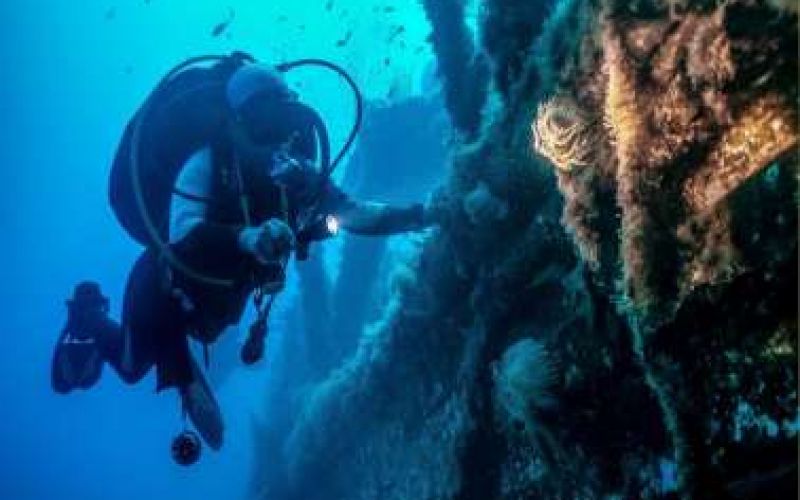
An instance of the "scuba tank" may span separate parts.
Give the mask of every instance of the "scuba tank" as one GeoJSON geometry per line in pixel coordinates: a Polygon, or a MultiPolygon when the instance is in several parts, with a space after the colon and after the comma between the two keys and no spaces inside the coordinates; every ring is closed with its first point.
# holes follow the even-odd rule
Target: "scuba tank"
{"type": "MultiPolygon", "coordinates": [[[[226,135],[230,111],[225,94],[226,85],[232,74],[243,65],[255,63],[256,59],[246,53],[236,52],[227,56],[212,55],[195,57],[182,62],[166,74],[127,124],[114,157],[109,183],[109,200],[116,218],[129,235],[142,245],[155,248],[172,268],[202,283],[221,286],[234,286],[233,280],[224,276],[212,276],[181,261],[168,247],[169,209],[176,180],[189,157],[200,148],[213,143],[226,135]]],[[[316,59],[303,59],[277,65],[277,70],[284,73],[301,66],[319,66],[335,72],[346,81],[355,96],[355,120],[347,139],[332,162],[327,131],[320,116],[309,107],[307,115],[315,134],[319,150],[320,189],[352,145],[361,126],[363,110],[363,98],[355,82],[341,67],[327,61],[316,59]]]]}
{"type": "Polygon", "coordinates": [[[179,72],[174,76],[167,78],[153,90],[141,107],[127,124],[112,164],[109,187],[109,199],[115,215],[128,234],[139,243],[149,247],[167,239],[169,208],[172,189],[184,163],[198,149],[212,142],[224,132],[228,112],[225,97],[225,86],[228,79],[239,67],[252,59],[242,54],[235,54],[207,68],[194,66],[179,72]],[[140,210],[137,201],[137,190],[143,199],[145,210],[140,210]],[[158,234],[153,234],[147,229],[150,223],[156,228],[158,234]]]}

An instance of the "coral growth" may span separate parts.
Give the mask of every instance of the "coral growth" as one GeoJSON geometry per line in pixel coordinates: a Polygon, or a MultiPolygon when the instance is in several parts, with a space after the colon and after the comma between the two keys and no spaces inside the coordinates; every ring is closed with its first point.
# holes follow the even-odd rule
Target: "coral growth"
{"type": "Polygon", "coordinates": [[[652,178],[654,173],[646,164],[655,157],[650,154],[657,153],[646,149],[648,127],[644,113],[641,93],[637,87],[637,78],[631,61],[627,58],[619,36],[613,25],[607,24],[602,31],[602,43],[604,50],[603,72],[607,79],[606,94],[603,111],[604,122],[614,147],[616,158],[617,199],[621,215],[621,250],[624,272],[622,292],[636,304],[648,306],[656,300],[649,285],[647,265],[649,248],[647,239],[653,225],[651,214],[647,203],[648,193],[656,180],[652,178]]]}
{"type": "Polygon", "coordinates": [[[592,156],[596,150],[597,135],[593,128],[592,120],[578,106],[574,100],[567,96],[556,96],[539,105],[536,119],[531,127],[535,149],[554,164],[558,169],[569,172],[576,167],[585,167],[590,165],[593,160],[592,156]]]}
{"type": "Polygon", "coordinates": [[[555,365],[543,344],[530,338],[517,341],[504,352],[494,372],[494,404],[498,419],[502,426],[511,429],[521,426],[524,432],[532,435],[537,432],[534,416],[540,411],[550,409],[555,405],[553,389],[557,379],[555,365]]]}
{"type": "Polygon", "coordinates": [[[598,208],[598,189],[597,184],[600,180],[594,171],[587,171],[578,176],[562,173],[557,173],[558,189],[564,194],[565,202],[561,221],[570,231],[583,259],[593,271],[599,271],[601,266],[601,234],[597,226],[600,220],[601,212],[598,208]]]}
{"type": "Polygon", "coordinates": [[[464,197],[463,204],[463,208],[468,218],[474,225],[483,227],[483,229],[487,229],[490,225],[505,218],[508,213],[508,207],[505,201],[493,195],[489,190],[485,183],[480,182],[477,187],[464,197]]]}
{"type": "Polygon", "coordinates": [[[731,231],[731,215],[728,206],[723,206],[706,212],[701,215],[691,218],[678,228],[677,234],[679,239],[686,247],[686,251],[690,257],[683,271],[681,296],[685,296],[698,286],[710,284],[717,284],[728,281],[741,271],[739,263],[740,258],[733,242],[731,231]]]}
{"type": "MultiPolygon", "coordinates": [[[[791,151],[797,140],[797,16],[790,8],[763,1],[563,0],[545,23],[540,3],[486,0],[481,19],[483,49],[491,61],[497,99],[475,142],[455,148],[450,174],[440,191],[442,223],[422,245],[409,273],[400,278],[381,320],[362,337],[357,354],[310,392],[288,441],[291,498],[337,500],[425,498],[430,500],[608,498],[746,498],[795,498],[797,403],[797,154],[791,151]]],[[[444,78],[455,89],[474,75],[466,73],[444,78]]],[[[442,47],[438,57],[463,51],[466,47],[442,47]]],[[[442,37],[436,44],[463,43],[463,37],[442,37]]]]}
{"type": "Polygon", "coordinates": [[[455,130],[470,139],[475,139],[480,129],[483,107],[485,103],[488,80],[488,68],[484,57],[475,49],[472,39],[472,35],[464,20],[464,3],[459,0],[422,0],[422,4],[433,28],[430,39],[438,61],[439,75],[444,81],[444,89],[446,104],[455,130]]]}
{"type": "MultiPolygon", "coordinates": [[[[792,104],[793,87],[776,87],[779,76],[797,66],[783,60],[780,49],[789,45],[777,34],[770,40],[748,40],[738,27],[743,15],[735,2],[706,11],[669,8],[667,18],[621,19],[611,6],[600,17],[596,33],[585,36],[586,44],[596,44],[596,50],[583,50],[562,77],[561,94],[603,97],[583,100],[582,106],[560,97],[541,105],[534,126],[535,148],[558,168],[559,187],[566,199],[564,221],[571,226],[576,242],[590,265],[597,267],[600,260],[596,220],[605,209],[595,204],[604,188],[615,190],[620,221],[620,256],[623,272],[620,292],[647,319],[663,321],[685,296],[685,291],[699,284],[717,282],[737,269],[732,240],[724,235],[726,224],[709,224],[718,204],[772,161],[794,148],[797,142],[797,115],[792,104]],[[607,137],[592,130],[587,116],[601,112],[607,137]],[[566,175],[572,166],[591,163],[596,175],[566,175]],[[758,62],[770,57],[779,63],[762,76],[758,62]],[[595,72],[604,75],[600,92],[586,74],[595,72]],[[676,236],[686,247],[680,252],[664,253],[664,249],[677,248],[676,236]],[[704,271],[699,272],[698,261],[704,261],[704,271]],[[611,155],[603,155],[604,146],[610,148],[611,155]],[[688,280],[675,283],[675,275],[688,280]],[[719,269],[709,269],[713,261],[719,269]],[[753,80],[750,87],[743,78],[753,80]]],[[[775,26],[789,27],[772,14],[775,26]]],[[[784,30],[784,39],[793,36],[784,30]]]]}
{"type": "MultiPolygon", "coordinates": [[[[602,113],[606,135],[588,155],[594,155],[590,175],[564,170],[565,160],[542,147],[537,148],[555,165],[558,186],[565,199],[563,221],[568,225],[582,255],[599,281],[609,286],[609,276],[618,276],[618,310],[632,326],[634,346],[643,355],[646,374],[664,414],[664,422],[677,453],[681,489],[695,494],[709,483],[709,458],[696,423],[702,391],[692,390],[685,365],[695,362],[698,350],[710,349],[710,339],[692,339],[690,331],[679,331],[673,324],[684,321],[688,305],[708,298],[708,293],[722,293],[766,267],[784,265],[792,250],[778,252],[777,240],[787,249],[797,248],[797,232],[784,230],[796,211],[796,180],[779,172],[797,170],[797,158],[791,154],[797,145],[797,60],[788,54],[797,43],[796,18],[760,4],[733,1],[718,6],[695,1],[636,10],[620,2],[603,4],[596,27],[585,34],[585,43],[596,48],[576,53],[574,62],[563,69],[558,93],[584,96],[580,103],[586,114],[602,113]],[[784,183],[779,186],[760,173],[773,163],[784,183]],[[675,354],[676,341],[669,331],[694,345],[679,356],[675,354]],[[768,35],[751,27],[756,19],[773,28],[768,35]],[[620,237],[616,260],[606,245],[620,237]],[[600,72],[604,78],[599,83],[585,75],[600,72]],[[616,199],[615,207],[603,202],[608,193],[616,199]],[[610,149],[612,155],[603,155],[604,146],[610,149]]],[[[707,305],[710,311],[730,307],[719,297],[707,305]]],[[[718,373],[704,373],[701,378],[717,377],[718,373]]],[[[542,107],[537,121],[547,118],[542,107]]],[[[728,324],[731,332],[741,327],[728,324]]]]}
{"type": "Polygon", "coordinates": [[[523,80],[527,65],[526,57],[529,50],[547,17],[548,4],[525,2],[519,2],[515,0],[494,0],[485,2],[481,7],[480,38],[483,50],[489,56],[493,72],[495,87],[504,99],[509,99],[514,91],[513,87],[523,80]]]}
{"type": "Polygon", "coordinates": [[[787,103],[777,94],[768,94],[747,105],[737,118],[734,124],[724,132],[718,142],[713,146],[706,159],[685,182],[683,188],[684,199],[690,210],[695,213],[701,213],[711,209],[755,174],[770,165],[774,160],[793,149],[798,143],[797,116],[793,106],[787,103]]]}

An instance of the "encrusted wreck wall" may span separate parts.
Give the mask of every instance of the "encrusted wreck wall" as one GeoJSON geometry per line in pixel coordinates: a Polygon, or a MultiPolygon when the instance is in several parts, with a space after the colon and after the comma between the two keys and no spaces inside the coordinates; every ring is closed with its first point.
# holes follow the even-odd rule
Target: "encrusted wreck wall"
{"type": "MultiPolygon", "coordinates": [[[[442,225],[420,243],[418,254],[395,277],[393,298],[381,321],[364,332],[356,355],[314,390],[284,446],[288,469],[286,498],[331,500],[388,499],[661,498],[795,498],[797,412],[797,12],[774,1],[683,2],[567,0],[532,10],[518,2],[486,0],[479,40],[493,79],[479,138],[458,147],[448,178],[436,195],[442,225]]],[[[446,84],[475,90],[473,74],[447,74],[446,84]]],[[[460,36],[434,38],[434,44],[465,43],[460,36]]],[[[482,103],[484,99],[462,99],[461,106],[482,103]]]]}
{"type": "Polygon", "coordinates": [[[779,5],[752,1],[660,3],[608,1],[594,8],[596,15],[572,64],[564,67],[552,95],[541,104],[532,126],[535,148],[552,161],[565,203],[562,219],[590,268],[631,328],[633,344],[650,388],[657,396],[678,465],[678,485],[687,496],[713,498],[750,494],[746,475],[770,477],[769,483],[791,484],[796,473],[795,441],[797,406],[796,394],[797,288],[797,109],[798,97],[797,16],[779,5]],[[744,415],[751,420],[746,436],[739,433],[744,415]]]}

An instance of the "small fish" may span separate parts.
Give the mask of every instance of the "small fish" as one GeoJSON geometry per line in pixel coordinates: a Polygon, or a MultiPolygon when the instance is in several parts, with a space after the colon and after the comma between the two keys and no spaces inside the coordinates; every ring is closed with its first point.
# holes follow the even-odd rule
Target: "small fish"
{"type": "Polygon", "coordinates": [[[385,99],[390,101],[395,99],[399,94],[399,88],[397,84],[396,83],[392,83],[385,97],[385,99]]]}
{"type": "Polygon", "coordinates": [[[392,13],[396,11],[396,7],[392,6],[386,6],[383,8],[383,12],[386,13],[392,13]]]}
{"type": "Polygon", "coordinates": [[[387,42],[391,42],[395,39],[400,35],[405,32],[405,27],[401,25],[397,25],[390,34],[387,40],[387,42]]]}
{"type": "Polygon", "coordinates": [[[325,10],[328,12],[329,12],[333,9],[334,3],[334,1],[332,0],[328,0],[328,1],[325,6],[325,10]]]}
{"type": "Polygon", "coordinates": [[[391,61],[388,57],[383,60],[384,66],[389,66],[391,61]]]}
{"type": "Polygon", "coordinates": [[[105,11],[104,17],[106,21],[110,21],[116,18],[117,11],[116,7],[111,6],[106,12],[105,11]]]}
{"type": "Polygon", "coordinates": [[[220,22],[212,28],[211,37],[218,37],[227,31],[229,27],[233,21],[235,17],[235,12],[232,8],[229,10],[229,14],[228,18],[220,22]]]}
{"type": "Polygon", "coordinates": [[[280,15],[277,20],[282,23],[288,21],[288,16],[284,15],[280,15]]]}
{"type": "Polygon", "coordinates": [[[336,42],[336,47],[343,47],[348,44],[351,38],[352,38],[353,32],[351,29],[344,37],[336,42]]]}
{"type": "Polygon", "coordinates": [[[224,21],[219,23],[212,29],[211,36],[213,37],[217,37],[221,35],[221,34],[225,32],[229,24],[227,21],[224,21]]]}

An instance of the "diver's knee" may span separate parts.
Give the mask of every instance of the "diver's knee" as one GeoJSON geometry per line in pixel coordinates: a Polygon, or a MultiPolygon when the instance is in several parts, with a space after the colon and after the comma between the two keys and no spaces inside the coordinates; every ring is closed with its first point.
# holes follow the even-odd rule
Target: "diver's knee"
{"type": "Polygon", "coordinates": [[[120,378],[125,384],[129,385],[133,385],[138,383],[144,378],[151,368],[152,364],[151,364],[131,369],[126,369],[118,368],[117,372],[120,378]]]}

